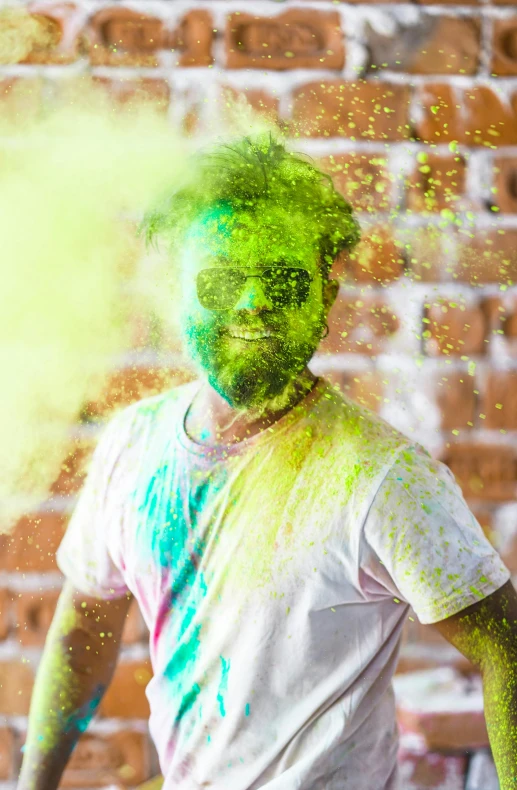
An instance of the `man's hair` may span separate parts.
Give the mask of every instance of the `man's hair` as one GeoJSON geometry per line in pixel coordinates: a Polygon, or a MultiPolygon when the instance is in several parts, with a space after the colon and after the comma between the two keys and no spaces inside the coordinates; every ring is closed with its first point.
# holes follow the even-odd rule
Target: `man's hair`
{"type": "Polygon", "coordinates": [[[182,237],[192,222],[207,211],[219,207],[229,207],[234,212],[254,213],[262,207],[267,200],[291,211],[306,214],[315,234],[320,251],[320,266],[325,277],[340,251],[353,248],[360,238],[359,226],[352,214],[352,207],[334,187],[331,177],[318,170],[306,155],[290,152],[271,134],[245,137],[231,143],[222,143],[197,154],[188,182],[165,197],[161,204],[147,212],[139,226],[139,232],[150,245],[163,235],[173,247],[182,237]]]}

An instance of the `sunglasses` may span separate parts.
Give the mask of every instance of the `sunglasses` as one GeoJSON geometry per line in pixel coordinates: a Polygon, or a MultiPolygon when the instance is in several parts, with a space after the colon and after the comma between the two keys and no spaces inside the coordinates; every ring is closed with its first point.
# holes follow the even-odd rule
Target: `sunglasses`
{"type": "Polygon", "coordinates": [[[204,308],[212,310],[221,310],[232,309],[237,304],[248,279],[252,277],[260,279],[265,296],[275,308],[299,307],[306,301],[309,294],[310,286],[313,279],[307,270],[297,267],[273,266],[262,270],[259,274],[248,274],[245,268],[214,267],[201,270],[197,276],[196,281],[197,294],[199,301],[204,308]]]}

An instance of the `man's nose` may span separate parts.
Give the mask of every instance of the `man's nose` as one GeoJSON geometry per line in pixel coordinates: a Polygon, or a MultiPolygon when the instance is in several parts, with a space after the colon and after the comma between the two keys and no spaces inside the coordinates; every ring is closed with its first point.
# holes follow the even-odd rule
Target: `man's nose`
{"type": "Polygon", "coordinates": [[[251,313],[258,313],[263,311],[272,309],[272,304],[266,296],[260,278],[253,276],[249,276],[237,303],[234,308],[236,310],[245,310],[251,313]]]}

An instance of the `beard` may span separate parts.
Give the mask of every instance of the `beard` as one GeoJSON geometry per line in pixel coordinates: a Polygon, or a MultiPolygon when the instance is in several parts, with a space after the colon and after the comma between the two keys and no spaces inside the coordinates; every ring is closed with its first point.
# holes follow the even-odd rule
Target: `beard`
{"type": "MultiPolygon", "coordinates": [[[[288,327],[287,322],[276,319],[269,313],[267,325],[262,323],[259,328],[271,330],[273,336],[263,341],[238,341],[232,338],[224,324],[216,316],[210,324],[192,322],[186,328],[187,346],[193,359],[207,375],[210,384],[229,404],[232,408],[245,410],[256,409],[261,411],[280,397],[305,368],[317,348],[321,335],[320,321],[302,338],[288,327]]],[[[240,329],[257,328],[257,323],[245,322],[234,320],[232,326],[240,329]]]]}

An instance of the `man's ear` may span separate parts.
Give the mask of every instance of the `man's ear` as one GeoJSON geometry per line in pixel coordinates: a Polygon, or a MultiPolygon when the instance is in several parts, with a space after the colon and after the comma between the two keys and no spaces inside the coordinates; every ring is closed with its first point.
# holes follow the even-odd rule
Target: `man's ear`
{"type": "Polygon", "coordinates": [[[323,302],[326,315],[334,303],[337,297],[339,290],[339,282],[336,280],[330,279],[325,281],[323,287],[323,302]]]}

